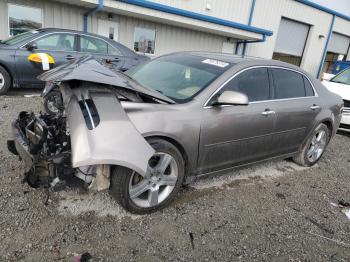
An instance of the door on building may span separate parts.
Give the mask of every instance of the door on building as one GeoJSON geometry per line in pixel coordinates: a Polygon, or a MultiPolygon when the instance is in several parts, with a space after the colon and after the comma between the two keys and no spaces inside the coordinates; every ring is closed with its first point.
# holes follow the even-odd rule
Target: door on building
{"type": "Polygon", "coordinates": [[[302,59],[304,50],[307,40],[310,27],[309,25],[291,20],[286,18],[282,18],[280,24],[274,51],[273,55],[273,59],[282,61],[299,66],[300,66],[302,59]]]}
{"type": "Polygon", "coordinates": [[[323,70],[323,72],[330,73],[332,73],[335,68],[334,67],[335,62],[340,61],[345,61],[348,53],[349,53],[350,41],[350,37],[333,32],[329,43],[325,60],[323,70]]]}
{"type": "Polygon", "coordinates": [[[118,23],[114,21],[110,20],[103,19],[99,19],[98,22],[98,34],[100,35],[116,41],[118,41],[118,23]]]}
{"type": "Polygon", "coordinates": [[[77,35],[69,33],[53,33],[41,37],[37,39],[32,42],[36,47],[34,50],[30,51],[25,48],[19,48],[16,52],[15,58],[16,68],[19,73],[19,79],[20,85],[27,86],[37,87],[41,87],[45,84],[43,82],[37,79],[37,76],[43,73],[44,71],[63,64],[77,57],[76,46],[77,35]],[[33,54],[41,54],[48,55],[52,57],[54,63],[49,66],[49,68],[44,68],[44,62],[37,63],[29,60],[29,56],[33,54]]]}

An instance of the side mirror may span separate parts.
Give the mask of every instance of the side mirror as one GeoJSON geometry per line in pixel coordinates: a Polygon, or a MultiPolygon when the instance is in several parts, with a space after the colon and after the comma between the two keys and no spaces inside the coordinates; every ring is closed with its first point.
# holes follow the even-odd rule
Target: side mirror
{"type": "Polygon", "coordinates": [[[216,99],[218,100],[214,101],[212,105],[247,105],[249,104],[249,100],[247,96],[244,94],[239,92],[233,91],[225,91],[216,99]]]}
{"type": "Polygon", "coordinates": [[[32,42],[31,42],[27,44],[26,44],[25,48],[29,51],[34,51],[32,50],[37,49],[37,47],[36,43],[32,42]]]}

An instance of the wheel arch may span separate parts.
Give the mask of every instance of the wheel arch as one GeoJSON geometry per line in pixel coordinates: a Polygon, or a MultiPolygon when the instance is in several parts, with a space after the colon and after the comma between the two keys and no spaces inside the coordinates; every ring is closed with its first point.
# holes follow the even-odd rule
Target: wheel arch
{"type": "Polygon", "coordinates": [[[157,134],[153,134],[145,137],[146,140],[153,139],[162,139],[170,143],[176,147],[180,152],[184,159],[185,165],[185,177],[187,176],[191,169],[191,166],[189,158],[187,153],[184,147],[179,141],[174,138],[164,135],[157,134]]]}
{"type": "Polygon", "coordinates": [[[330,134],[331,137],[333,133],[333,127],[334,129],[332,121],[330,119],[326,119],[321,122],[321,123],[325,124],[329,130],[330,134]]]}
{"type": "Polygon", "coordinates": [[[5,62],[4,64],[1,60],[0,62],[0,66],[4,68],[8,73],[10,76],[12,83],[14,78],[13,75],[14,73],[10,70],[8,66],[5,65],[5,62]]]}

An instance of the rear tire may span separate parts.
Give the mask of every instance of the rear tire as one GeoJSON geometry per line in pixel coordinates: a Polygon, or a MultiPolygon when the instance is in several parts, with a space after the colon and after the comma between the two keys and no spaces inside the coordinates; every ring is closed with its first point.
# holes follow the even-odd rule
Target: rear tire
{"type": "Polygon", "coordinates": [[[178,149],[173,144],[161,139],[150,139],[149,142],[156,152],[149,162],[149,166],[154,170],[161,168],[161,163],[162,159],[169,158],[169,164],[165,164],[164,171],[161,175],[158,171],[151,172],[144,177],[142,177],[132,170],[125,167],[117,166],[113,168],[111,175],[111,181],[110,194],[116,199],[118,203],[131,213],[140,214],[145,214],[157,211],[167,206],[175,197],[181,187],[184,177],[185,172],[184,167],[184,161],[182,156],[178,149]],[[157,200],[153,203],[153,190],[157,190],[157,200]],[[139,187],[139,185],[145,188],[135,194],[135,188],[139,187]],[[177,177],[176,177],[174,172],[176,171],[177,177]],[[155,160],[154,165],[151,163],[155,160]],[[137,194],[142,191],[144,193],[137,194]]]}
{"type": "Polygon", "coordinates": [[[328,128],[325,124],[321,123],[316,127],[299,152],[293,159],[294,162],[302,166],[308,167],[312,166],[317,163],[323,154],[328,144],[330,137],[330,132],[328,128]]]}
{"type": "Polygon", "coordinates": [[[11,77],[9,73],[8,73],[6,69],[1,66],[0,67],[0,95],[5,95],[7,93],[11,86],[11,77]]]}

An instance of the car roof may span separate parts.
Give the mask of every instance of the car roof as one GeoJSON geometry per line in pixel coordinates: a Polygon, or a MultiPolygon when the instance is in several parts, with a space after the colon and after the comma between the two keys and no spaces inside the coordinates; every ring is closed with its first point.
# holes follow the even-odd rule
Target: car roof
{"type": "Polygon", "coordinates": [[[81,31],[68,29],[54,28],[42,28],[34,30],[40,33],[60,32],[62,32],[73,33],[82,35],[82,34],[99,38],[103,39],[112,45],[116,46],[120,49],[121,49],[126,53],[134,54],[134,52],[130,49],[117,41],[114,40],[100,35],[88,32],[81,31]]]}
{"type": "Polygon", "coordinates": [[[112,40],[108,38],[100,35],[88,32],[86,32],[75,30],[68,29],[54,28],[39,28],[41,29],[37,29],[34,31],[43,32],[66,32],[80,34],[84,34],[94,36],[105,39],[106,40],[112,40]]]}
{"type": "Polygon", "coordinates": [[[271,66],[276,66],[285,67],[302,72],[304,72],[301,68],[291,64],[284,62],[276,60],[257,57],[228,54],[216,52],[201,52],[191,51],[189,52],[182,52],[188,54],[210,59],[218,60],[232,64],[243,64],[252,65],[256,64],[258,66],[264,66],[262,65],[271,66]]]}
{"type": "Polygon", "coordinates": [[[291,69],[307,74],[304,70],[299,67],[296,66],[288,63],[276,60],[255,57],[238,55],[230,54],[215,52],[204,52],[190,51],[188,52],[179,52],[179,54],[186,54],[198,56],[202,57],[205,59],[211,59],[218,60],[232,64],[232,66],[239,64],[241,65],[245,64],[248,66],[276,66],[283,67],[291,69]]]}

